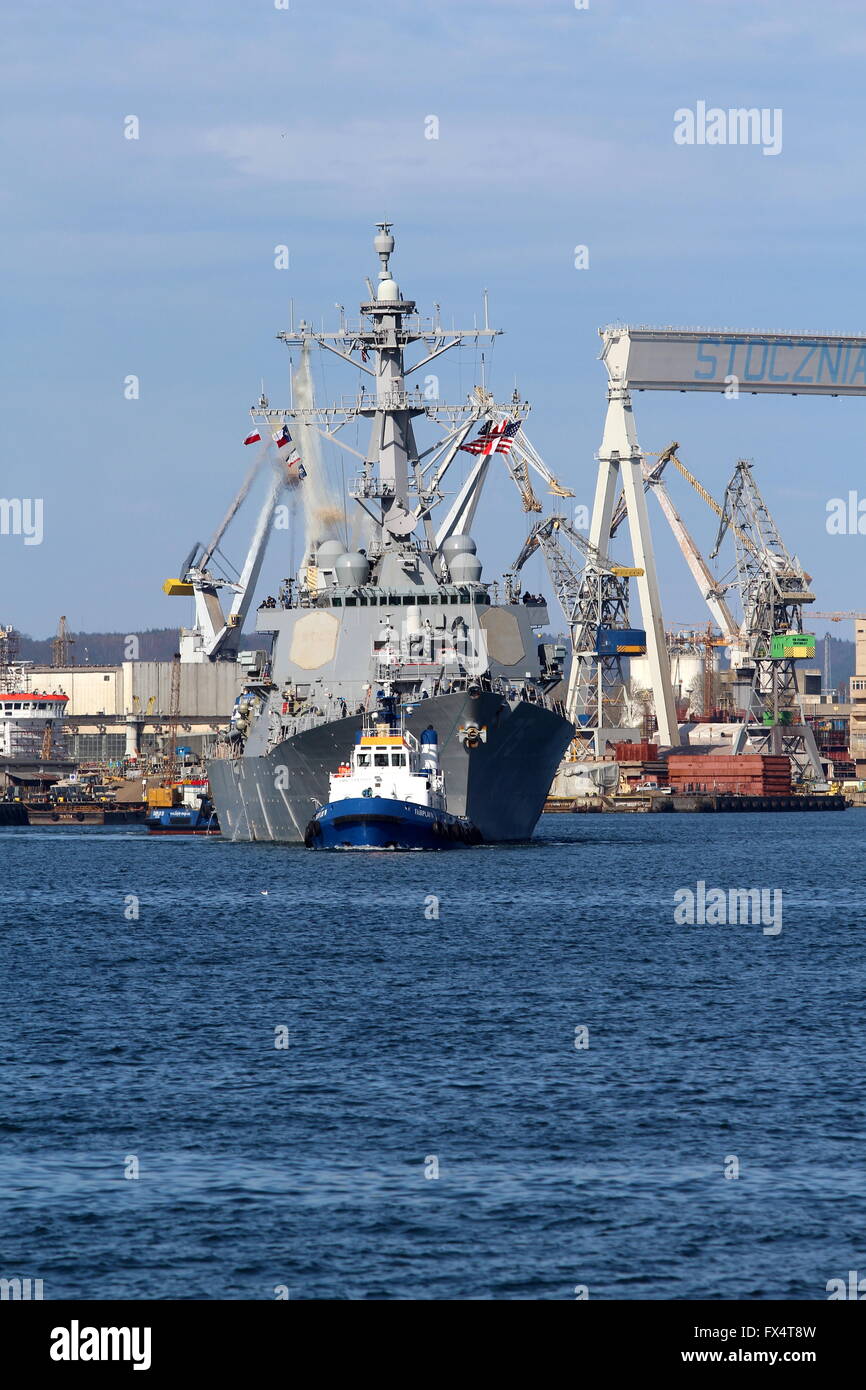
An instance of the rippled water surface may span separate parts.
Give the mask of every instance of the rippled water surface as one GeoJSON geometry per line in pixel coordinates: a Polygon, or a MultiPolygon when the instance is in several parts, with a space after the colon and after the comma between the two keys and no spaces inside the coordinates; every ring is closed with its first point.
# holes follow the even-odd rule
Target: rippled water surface
{"type": "Polygon", "coordinates": [[[136,828],[0,831],[3,861],[0,1113],[0,1275],[43,1278],[45,1298],[273,1298],[281,1285],[295,1298],[571,1298],[580,1284],[595,1298],[823,1298],[827,1280],[866,1268],[863,850],[866,812],[845,813],[544,817],[532,844],[409,855],[316,854],[298,848],[150,837],[136,828]],[[710,886],[782,889],[782,932],[771,936],[758,925],[677,925],[673,894],[700,881],[710,886]]]}

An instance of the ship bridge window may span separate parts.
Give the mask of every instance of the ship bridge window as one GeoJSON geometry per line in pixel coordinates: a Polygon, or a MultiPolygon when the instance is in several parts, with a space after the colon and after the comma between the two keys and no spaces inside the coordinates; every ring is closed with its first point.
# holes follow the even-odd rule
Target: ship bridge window
{"type": "Polygon", "coordinates": [[[367,752],[362,752],[357,754],[357,766],[365,768],[370,767],[370,754],[367,752]]]}
{"type": "Polygon", "coordinates": [[[15,710],[20,710],[22,706],[20,702],[15,702],[12,707],[15,710]]]}
{"type": "Polygon", "coordinates": [[[345,602],[345,606],[357,606],[357,599],[354,597],[346,597],[345,602]]]}
{"type": "Polygon", "coordinates": [[[404,753],[394,753],[391,758],[392,766],[404,767],[406,764],[406,758],[404,753]]]}
{"type": "Polygon", "coordinates": [[[374,755],[374,766],[379,767],[388,767],[388,756],[387,752],[376,752],[374,755]]]}

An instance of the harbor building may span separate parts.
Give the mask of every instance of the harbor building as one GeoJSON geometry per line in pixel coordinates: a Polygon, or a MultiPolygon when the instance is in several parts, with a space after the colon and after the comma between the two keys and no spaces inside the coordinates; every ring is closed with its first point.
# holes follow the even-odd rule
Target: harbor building
{"type": "Polygon", "coordinates": [[[175,663],[170,661],[126,661],[116,665],[53,667],[35,665],[27,669],[27,685],[32,689],[49,689],[67,695],[64,720],[65,742],[69,757],[79,762],[108,762],[138,753],[147,756],[163,752],[168,747],[170,720],[176,714],[178,740],[197,754],[204,751],[204,743],[228,722],[241,687],[258,661],[265,659],[261,652],[244,652],[237,661],[222,661],[203,664],[177,663],[178,685],[176,712],[172,710],[172,687],[175,663]]]}

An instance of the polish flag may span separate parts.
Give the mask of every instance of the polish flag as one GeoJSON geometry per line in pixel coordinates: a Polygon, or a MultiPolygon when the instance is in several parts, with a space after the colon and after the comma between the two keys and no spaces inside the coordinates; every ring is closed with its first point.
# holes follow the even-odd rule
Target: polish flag
{"type": "Polygon", "coordinates": [[[249,445],[261,441],[261,434],[257,431],[253,431],[243,441],[244,445],[249,445]]]}

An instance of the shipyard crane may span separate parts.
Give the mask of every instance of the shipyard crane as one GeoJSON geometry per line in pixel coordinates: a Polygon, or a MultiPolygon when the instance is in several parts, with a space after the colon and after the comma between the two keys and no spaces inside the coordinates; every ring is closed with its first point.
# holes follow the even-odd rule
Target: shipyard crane
{"type": "MultiPolygon", "coordinates": [[[[678,443],[673,441],[652,463],[644,456],[641,463],[645,491],[651,491],[656,498],[713,620],[730,646],[736,647],[740,639],[739,628],[724,598],[727,586],[720,584],[709,568],[699,548],[684,523],[662,478],[662,474],[668,462],[673,462],[694,488],[717,514],[721,516],[721,509],[712,497],[682,463],[677,455],[678,443]]],[[[611,520],[610,535],[614,536],[627,516],[627,506],[625,497],[622,493],[611,520]]]]}
{"type": "Polygon", "coordinates": [[[845,620],[866,620],[866,613],[853,611],[821,612],[814,612],[810,615],[816,619],[826,620],[834,622],[839,622],[845,620]]]}
{"type": "MultiPolygon", "coordinates": [[[[535,523],[511,573],[516,574],[535,549],[542,550],[555,592],[569,625],[573,656],[567,703],[567,714],[598,744],[601,729],[621,728],[626,715],[622,656],[644,650],[644,633],[628,628],[628,576],[644,577],[641,566],[618,566],[573,528],[564,516],[556,515],[535,523]]],[[[509,405],[500,405],[485,388],[475,387],[473,420],[487,419],[493,427],[508,423],[519,426],[499,452],[519,492],[524,512],[542,510],[532,487],[530,469],[541,477],[555,497],[575,496],[557,480],[529,439],[523,425],[530,406],[515,392],[509,405]]],[[[452,533],[469,529],[491,457],[486,451],[479,456],[436,538],[438,546],[452,533]]],[[[433,477],[435,486],[467,436],[472,422],[450,440],[444,463],[433,477]]]]}
{"type": "MultiPolygon", "coordinates": [[[[185,663],[224,660],[236,661],[244,623],[262,566],[276,506],[281,492],[287,481],[286,463],[281,459],[273,469],[242,570],[234,581],[216,572],[213,567],[224,534],[266,462],[266,451],[270,444],[269,439],[251,466],[219,526],[206,547],[197,541],[180,568],[178,577],[168,579],[162,587],[168,596],[193,597],[195,604],[195,621],[192,629],[180,629],[180,660],[185,663]],[[233,595],[228,612],[223,612],[221,590],[227,590],[233,595]]],[[[261,410],[268,407],[264,395],[259,403],[261,410]]],[[[282,438],[275,434],[275,442],[282,438]]]]}
{"type": "Polygon", "coordinates": [[[491,458],[495,453],[503,459],[509,475],[516,485],[524,512],[542,512],[542,507],[533,490],[530,469],[543,479],[552,495],[561,498],[573,497],[574,493],[561,484],[546,465],[526,433],[524,422],[530,408],[516,389],[507,405],[497,403],[494,396],[482,386],[475,386],[472,395],[472,415],[453,429],[434,451],[433,467],[419,468],[422,484],[416,516],[428,514],[437,497],[441,499],[440,485],[448,469],[460,451],[466,447],[466,441],[473,426],[483,421],[492,426],[500,426],[505,422],[519,427],[507,440],[505,448],[497,448],[492,441],[490,449],[477,452],[473,466],[435,537],[437,548],[452,534],[469,531],[487,478],[491,458]]]}
{"type": "MultiPolygon", "coordinates": [[[[533,490],[530,475],[530,468],[544,481],[552,495],[561,498],[569,498],[575,495],[573,491],[563,486],[551,472],[527,435],[524,426],[524,417],[520,421],[518,430],[510,441],[510,447],[504,455],[506,467],[519,492],[524,512],[542,512],[542,507],[533,490]]],[[[494,403],[492,396],[487,396],[486,417],[495,425],[514,419],[510,409],[494,403]]],[[[528,411],[529,407],[525,405],[523,410],[528,411]]]]}
{"type": "Polygon", "coordinates": [[[799,559],[790,555],[754,479],[751,462],[739,460],[726,490],[717,537],[710,557],[714,559],[729,528],[734,532],[738,589],[743,609],[743,627],[748,665],[740,668],[741,682],[748,682],[745,720],[732,751],[740,752],[747,740],[757,751],[790,756],[797,780],[823,782],[823,771],[811,727],[804,723],[794,662],[800,657],[814,657],[815,637],[803,633],[802,606],[815,601],[799,559]]]}
{"type": "Polygon", "coordinates": [[[607,372],[607,403],[589,537],[598,547],[607,547],[618,486],[621,482],[629,506],[629,529],[634,562],[646,572],[637,585],[647,640],[647,656],[661,742],[674,745],[679,739],[649,519],[643,488],[643,456],[639,446],[633,407],[633,393],[650,391],[718,393],[732,399],[741,393],[847,397],[866,396],[866,337],[740,332],[724,330],[635,327],[618,323],[599,330],[602,341],[601,360],[607,372]]]}
{"type": "Polygon", "coordinates": [[[57,634],[52,640],[51,647],[51,663],[53,668],[57,669],[67,667],[71,660],[71,648],[75,642],[68,630],[66,616],[60,616],[57,634]]]}
{"type": "Polygon", "coordinates": [[[638,573],[635,567],[619,565],[600,551],[573,527],[564,516],[555,515],[534,524],[510,572],[516,576],[532,554],[541,549],[555,593],[570,629],[572,656],[567,712],[595,741],[601,728],[621,728],[626,710],[626,684],[622,666],[623,657],[644,651],[643,634],[628,628],[628,579],[638,573]]]}
{"type": "Polygon", "coordinates": [[[166,761],[165,784],[171,786],[178,776],[177,752],[179,718],[180,714],[181,666],[181,652],[175,652],[172,660],[170,686],[168,722],[168,747],[166,761]]]}

